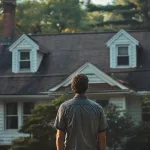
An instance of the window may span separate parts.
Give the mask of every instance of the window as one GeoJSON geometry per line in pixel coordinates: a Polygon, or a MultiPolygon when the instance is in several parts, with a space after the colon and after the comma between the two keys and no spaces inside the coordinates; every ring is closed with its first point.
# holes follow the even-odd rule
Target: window
{"type": "Polygon", "coordinates": [[[118,50],[117,63],[118,66],[129,66],[129,57],[128,46],[118,46],[118,50]]]}
{"type": "Polygon", "coordinates": [[[32,110],[34,107],[34,103],[32,102],[24,102],[23,105],[23,120],[28,116],[30,115],[32,110]]]}
{"type": "Polygon", "coordinates": [[[20,67],[21,72],[22,71],[26,70],[30,70],[30,51],[20,51],[20,61],[19,59],[20,67]]]}
{"type": "Polygon", "coordinates": [[[145,123],[146,122],[150,121],[150,103],[145,103],[147,104],[143,104],[142,111],[142,119],[145,123]]]}
{"type": "Polygon", "coordinates": [[[17,106],[18,106],[16,102],[9,102],[11,103],[6,103],[5,107],[6,105],[5,113],[7,114],[5,115],[6,119],[5,117],[6,123],[6,129],[18,129],[18,115],[17,106]]]}
{"type": "Polygon", "coordinates": [[[17,129],[21,126],[22,126],[23,121],[21,120],[23,120],[28,116],[30,115],[32,110],[34,107],[34,103],[32,102],[23,102],[23,103],[19,101],[20,102],[7,102],[5,105],[5,129],[17,129]]]}

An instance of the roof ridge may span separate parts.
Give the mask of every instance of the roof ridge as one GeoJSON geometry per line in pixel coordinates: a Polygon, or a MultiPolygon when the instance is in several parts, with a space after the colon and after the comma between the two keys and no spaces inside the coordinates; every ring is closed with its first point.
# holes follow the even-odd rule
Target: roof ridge
{"type": "MultiPolygon", "coordinates": [[[[115,33],[121,31],[119,30],[116,30],[112,31],[105,31],[91,32],[82,32],[68,33],[51,33],[45,34],[47,33],[43,34],[27,34],[27,35],[35,37],[33,36],[51,36],[56,35],[54,36],[65,35],[73,35],[88,34],[100,34],[115,33]]],[[[143,30],[126,30],[124,31],[131,32],[150,32],[150,30],[145,30],[147,29],[143,30]]]]}

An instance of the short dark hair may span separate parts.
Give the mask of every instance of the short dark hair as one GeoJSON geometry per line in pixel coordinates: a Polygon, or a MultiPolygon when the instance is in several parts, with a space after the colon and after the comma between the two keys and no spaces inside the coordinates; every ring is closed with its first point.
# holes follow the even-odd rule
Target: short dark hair
{"type": "Polygon", "coordinates": [[[72,80],[71,87],[74,92],[78,94],[82,94],[86,92],[88,88],[88,81],[89,81],[87,76],[83,74],[78,74],[76,75],[72,78],[72,80]]]}

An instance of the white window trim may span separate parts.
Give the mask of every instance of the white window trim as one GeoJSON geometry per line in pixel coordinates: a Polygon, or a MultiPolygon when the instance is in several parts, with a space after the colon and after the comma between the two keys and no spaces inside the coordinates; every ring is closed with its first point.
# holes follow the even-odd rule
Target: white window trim
{"type": "Polygon", "coordinates": [[[130,45],[128,44],[118,44],[120,45],[116,45],[117,54],[116,55],[116,68],[131,68],[130,61],[130,56],[131,58],[129,50],[130,45]],[[128,51],[129,61],[129,65],[118,65],[118,47],[128,47],[128,51]]]}
{"type": "Polygon", "coordinates": [[[31,50],[30,49],[26,50],[24,49],[20,49],[19,51],[18,49],[19,57],[18,61],[19,71],[21,73],[27,73],[31,72],[31,62],[32,64],[31,57],[31,50]],[[29,52],[30,58],[29,60],[25,60],[24,63],[26,61],[30,61],[30,68],[28,69],[21,69],[20,66],[20,62],[23,61],[19,58],[21,58],[21,52],[29,52]]]}

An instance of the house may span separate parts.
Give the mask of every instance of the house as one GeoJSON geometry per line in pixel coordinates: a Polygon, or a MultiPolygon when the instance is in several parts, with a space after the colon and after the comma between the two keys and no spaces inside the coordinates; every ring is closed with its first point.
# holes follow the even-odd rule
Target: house
{"type": "Polygon", "coordinates": [[[121,110],[126,110],[136,122],[143,120],[147,121],[150,117],[150,111],[142,112],[141,97],[146,93],[150,92],[150,41],[150,31],[129,31],[121,30],[117,32],[84,33],[77,33],[34,35],[27,35],[23,34],[18,36],[15,32],[15,14],[16,0],[3,0],[4,12],[3,18],[4,33],[0,39],[0,119],[0,150],[11,144],[12,140],[17,137],[24,136],[23,134],[18,133],[18,129],[22,126],[24,117],[28,116],[35,104],[51,101],[56,96],[58,96],[64,93],[72,94],[70,86],[72,76],[77,73],[83,73],[87,75],[89,79],[89,88],[87,93],[88,97],[93,99],[103,106],[107,105],[109,103],[113,103],[121,110]]]}

